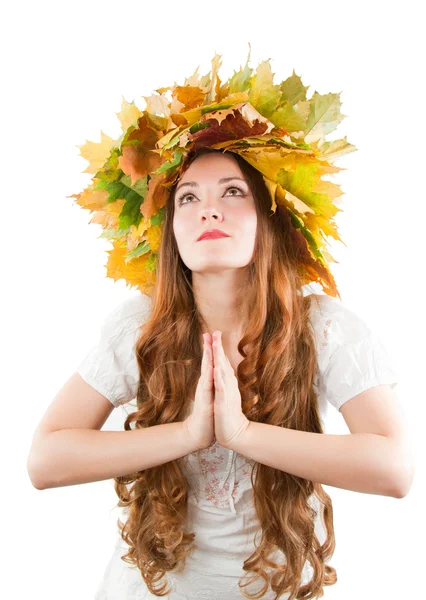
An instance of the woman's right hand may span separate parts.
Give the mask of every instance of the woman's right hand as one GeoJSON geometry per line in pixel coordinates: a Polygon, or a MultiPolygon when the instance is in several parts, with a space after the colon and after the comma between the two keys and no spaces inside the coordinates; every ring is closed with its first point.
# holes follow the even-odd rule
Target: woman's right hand
{"type": "Polygon", "coordinates": [[[197,451],[206,448],[212,444],[214,437],[214,380],[213,355],[211,341],[211,337],[208,333],[203,335],[203,355],[202,360],[201,375],[198,382],[194,402],[193,411],[184,421],[190,436],[193,440],[197,451]]]}

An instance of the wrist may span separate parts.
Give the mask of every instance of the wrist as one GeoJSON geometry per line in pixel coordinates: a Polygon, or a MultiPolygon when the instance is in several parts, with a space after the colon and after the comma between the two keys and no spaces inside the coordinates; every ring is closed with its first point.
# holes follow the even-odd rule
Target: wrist
{"type": "Polygon", "coordinates": [[[199,451],[200,449],[197,444],[197,443],[192,436],[190,430],[188,426],[188,417],[181,422],[180,421],[181,428],[182,444],[186,450],[186,454],[191,454],[191,453],[199,451]]]}
{"type": "Polygon", "coordinates": [[[227,448],[232,450],[236,452],[240,452],[245,446],[248,437],[250,432],[250,425],[253,422],[246,418],[245,419],[241,426],[234,436],[227,445],[227,448]]]}

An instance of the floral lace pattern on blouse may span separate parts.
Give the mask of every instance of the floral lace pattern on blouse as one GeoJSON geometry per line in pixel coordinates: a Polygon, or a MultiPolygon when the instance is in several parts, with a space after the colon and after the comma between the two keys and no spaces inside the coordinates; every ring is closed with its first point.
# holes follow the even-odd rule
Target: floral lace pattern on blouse
{"type": "Polygon", "coordinates": [[[220,446],[215,439],[209,447],[191,454],[183,458],[190,462],[188,478],[193,493],[197,498],[198,503],[201,499],[219,509],[226,509],[236,513],[235,504],[241,499],[242,491],[251,486],[251,474],[255,461],[249,459],[238,453],[220,446]]]}

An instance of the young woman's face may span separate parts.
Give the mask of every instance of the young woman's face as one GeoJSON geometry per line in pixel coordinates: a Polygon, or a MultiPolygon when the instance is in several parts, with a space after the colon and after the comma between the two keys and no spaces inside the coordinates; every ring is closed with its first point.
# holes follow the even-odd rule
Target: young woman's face
{"type": "Polygon", "coordinates": [[[218,154],[205,154],[194,160],[182,176],[176,189],[173,228],[181,258],[190,271],[215,272],[243,267],[250,263],[253,255],[257,225],[257,216],[255,202],[249,186],[236,160],[229,156],[218,154]],[[211,229],[220,229],[230,236],[196,241],[203,232],[211,229]],[[184,185],[192,181],[193,185],[184,185]]]}

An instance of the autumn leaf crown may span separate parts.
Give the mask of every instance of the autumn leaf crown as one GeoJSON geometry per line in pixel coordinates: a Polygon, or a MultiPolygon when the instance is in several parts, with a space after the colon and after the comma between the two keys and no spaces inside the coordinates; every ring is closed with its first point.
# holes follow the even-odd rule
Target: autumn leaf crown
{"type": "Polygon", "coordinates": [[[101,143],[87,142],[79,147],[81,156],[90,162],[84,172],[94,175],[92,182],[81,193],[70,196],[82,207],[94,213],[90,222],[101,224],[104,232],[98,237],[110,239],[113,249],[108,251],[107,277],[124,280],[150,296],[156,281],[155,275],[166,202],[171,188],[185,170],[189,152],[206,146],[237,153],[261,173],[271,196],[273,213],[279,205],[287,211],[295,234],[304,246],[299,272],[303,284],[317,281],[328,295],[340,297],[328,263],[336,262],[327,251],[327,235],[343,243],[333,218],[340,210],[334,202],[343,194],[338,184],[322,180],[323,175],[336,173],[343,169],[330,165],[336,158],[356,150],[345,138],[327,142],[324,137],[334,130],[345,116],[340,113],[340,93],[315,94],[309,99],[305,98],[307,89],[295,72],[279,84],[274,84],[269,59],[260,63],[255,73],[249,66],[250,51],[245,67],[236,72],[224,84],[218,76],[222,56],[217,54],[213,57],[211,72],[203,76],[198,75],[198,68],[183,84],[158,89],[149,97],[144,97],[147,107],[142,111],[133,103],[122,100],[121,112],[117,114],[123,133],[116,141],[101,131],[101,143]]]}

